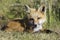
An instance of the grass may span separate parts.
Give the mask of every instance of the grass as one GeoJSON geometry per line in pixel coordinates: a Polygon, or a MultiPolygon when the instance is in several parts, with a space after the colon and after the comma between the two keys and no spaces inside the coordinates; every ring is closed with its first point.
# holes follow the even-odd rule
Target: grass
{"type": "Polygon", "coordinates": [[[0,40],[60,40],[60,37],[57,35],[53,33],[49,34],[43,33],[34,33],[36,34],[28,33],[22,33],[16,32],[8,33],[0,31],[0,40]]]}
{"type": "MultiPolygon", "coordinates": [[[[54,33],[47,34],[45,33],[33,33],[35,34],[29,33],[25,33],[27,32],[22,33],[18,32],[14,32],[8,33],[0,30],[0,40],[60,40],[60,22],[58,23],[52,23],[51,26],[47,26],[46,24],[46,28],[44,25],[45,28],[55,31],[59,33],[59,35],[57,35],[54,33]]],[[[0,3],[0,15],[3,14],[5,15],[5,13],[6,15],[9,10],[9,6],[15,3],[17,1],[15,0],[1,0],[0,3]]],[[[20,0],[22,4],[30,4],[30,1],[26,0],[20,0]]],[[[32,5],[32,4],[31,3],[31,5],[32,5]]]]}

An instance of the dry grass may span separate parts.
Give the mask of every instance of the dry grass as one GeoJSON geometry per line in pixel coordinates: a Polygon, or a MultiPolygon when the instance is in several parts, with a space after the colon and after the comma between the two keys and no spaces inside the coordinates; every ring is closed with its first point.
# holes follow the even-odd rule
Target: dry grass
{"type": "Polygon", "coordinates": [[[60,39],[59,35],[57,35],[53,33],[49,34],[43,33],[34,33],[36,34],[28,33],[22,33],[16,32],[8,33],[0,31],[0,40],[60,40],[60,39]]]}

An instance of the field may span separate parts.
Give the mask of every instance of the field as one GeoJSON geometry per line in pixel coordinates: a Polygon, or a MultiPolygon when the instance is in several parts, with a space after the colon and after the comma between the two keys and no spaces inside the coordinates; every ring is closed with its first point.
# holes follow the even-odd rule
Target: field
{"type": "Polygon", "coordinates": [[[60,40],[60,39],[59,35],[53,34],[55,33],[50,34],[42,33],[37,33],[33,34],[29,33],[22,33],[16,32],[10,33],[0,32],[0,40],[60,40]]]}
{"type": "MultiPolygon", "coordinates": [[[[60,16],[59,17],[60,13],[56,13],[53,11],[53,12],[51,12],[52,9],[49,10],[50,11],[49,13],[51,13],[49,15],[47,14],[47,19],[48,19],[48,21],[47,24],[43,25],[44,28],[51,30],[58,33],[58,34],[55,33],[49,33],[47,34],[47,33],[41,33],[41,32],[38,32],[38,33],[27,33],[27,32],[20,33],[20,32],[9,32],[10,33],[3,31],[0,30],[0,40],[60,40],[60,21],[59,20],[60,20],[60,16]],[[49,26],[48,24],[50,24],[49,26]],[[51,22],[51,23],[48,23],[51,22]],[[57,19],[55,20],[55,19],[57,19]],[[55,13],[55,14],[54,13],[55,13]],[[50,19],[49,19],[50,18],[50,19]]],[[[34,3],[30,1],[30,0],[28,1],[28,0],[19,0],[17,1],[17,0],[0,0],[0,17],[3,16],[5,17],[4,19],[0,19],[0,26],[1,26],[1,24],[3,25],[5,23],[5,21],[8,21],[9,19],[12,19],[16,17],[17,18],[17,17],[20,17],[20,16],[23,17],[25,15],[21,16],[25,12],[21,11],[22,9],[19,9],[20,7],[17,6],[16,9],[17,11],[12,11],[10,9],[12,4],[19,3],[22,5],[28,4],[28,5],[33,5],[34,3]],[[17,16],[15,16],[16,15],[16,12],[19,12],[22,13],[22,14],[17,13],[17,16]],[[20,11],[21,11],[21,12],[20,11]]],[[[15,9],[14,5],[12,9],[15,9]]],[[[59,5],[60,2],[58,4],[59,5]]],[[[55,10],[57,10],[57,8],[55,10]]],[[[1,30],[1,27],[0,27],[1,30]]],[[[35,5],[36,6],[36,4],[35,5]]],[[[48,5],[49,5],[49,4],[48,5]]],[[[32,6],[31,7],[32,7],[32,6]]],[[[22,7],[21,8],[22,8],[22,7]]],[[[59,9],[59,8],[58,8],[59,9]]],[[[48,12],[47,13],[48,13],[48,12]]]]}

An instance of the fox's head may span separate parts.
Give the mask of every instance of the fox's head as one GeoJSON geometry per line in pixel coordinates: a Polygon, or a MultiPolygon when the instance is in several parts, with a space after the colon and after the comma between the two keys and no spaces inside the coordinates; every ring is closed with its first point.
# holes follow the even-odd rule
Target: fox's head
{"type": "MultiPolygon", "coordinates": [[[[46,18],[45,9],[45,5],[41,5],[38,9],[32,8],[31,9],[28,5],[24,6],[26,7],[27,16],[29,21],[31,21],[29,22],[35,26],[33,27],[39,27],[45,22],[46,18]]],[[[41,28],[42,30],[42,27],[41,28]]]]}

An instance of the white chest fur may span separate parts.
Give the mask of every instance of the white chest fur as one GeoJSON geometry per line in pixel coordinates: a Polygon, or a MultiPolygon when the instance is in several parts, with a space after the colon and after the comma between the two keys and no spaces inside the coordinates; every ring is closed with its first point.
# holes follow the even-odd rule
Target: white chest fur
{"type": "Polygon", "coordinates": [[[40,19],[38,23],[37,22],[37,26],[38,27],[34,28],[34,32],[41,30],[42,30],[43,26],[42,28],[42,24],[47,20],[45,19],[40,19]]]}

